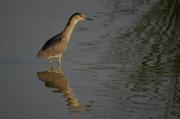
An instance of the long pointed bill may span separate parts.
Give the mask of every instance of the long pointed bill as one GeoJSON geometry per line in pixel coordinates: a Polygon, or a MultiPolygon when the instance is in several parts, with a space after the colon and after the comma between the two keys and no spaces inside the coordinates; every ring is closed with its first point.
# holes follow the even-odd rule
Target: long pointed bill
{"type": "Polygon", "coordinates": [[[86,20],[93,21],[93,19],[89,18],[85,18],[86,20]]]}

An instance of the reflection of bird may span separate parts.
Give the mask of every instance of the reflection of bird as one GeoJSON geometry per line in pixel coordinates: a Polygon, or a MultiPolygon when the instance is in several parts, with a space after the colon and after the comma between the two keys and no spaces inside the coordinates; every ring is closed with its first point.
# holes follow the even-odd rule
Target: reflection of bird
{"type": "Polygon", "coordinates": [[[59,64],[60,64],[61,58],[63,52],[66,48],[70,38],[73,30],[76,24],[81,21],[88,20],[93,20],[89,18],[88,18],[84,15],[81,13],[76,13],[72,15],[69,20],[64,30],[60,33],[48,40],[41,49],[38,53],[37,56],[39,58],[49,59],[51,60],[53,58],[59,58],[58,63],[59,64]]]}
{"type": "Polygon", "coordinates": [[[76,98],[74,93],[72,89],[69,85],[68,80],[63,74],[63,73],[55,71],[42,71],[44,72],[39,72],[37,73],[40,80],[44,81],[46,86],[49,87],[59,89],[53,92],[57,92],[61,93],[62,92],[67,99],[68,100],[66,100],[71,109],[73,109],[75,111],[79,111],[86,110],[86,107],[89,105],[85,106],[81,105],[78,99],[76,98]]]}

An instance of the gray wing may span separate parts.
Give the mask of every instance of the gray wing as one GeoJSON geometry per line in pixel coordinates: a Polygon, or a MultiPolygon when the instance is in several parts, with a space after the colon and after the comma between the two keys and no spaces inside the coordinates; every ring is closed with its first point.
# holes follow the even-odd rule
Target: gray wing
{"type": "Polygon", "coordinates": [[[62,33],[60,33],[56,35],[49,39],[43,46],[41,50],[45,50],[51,47],[52,47],[58,43],[61,42],[62,38],[63,40],[63,36],[62,33]]]}
{"type": "Polygon", "coordinates": [[[62,35],[64,34],[60,33],[56,35],[48,40],[41,49],[37,55],[38,58],[47,58],[53,56],[55,56],[63,52],[64,50],[67,46],[67,41],[65,40],[66,38],[62,35]]]}

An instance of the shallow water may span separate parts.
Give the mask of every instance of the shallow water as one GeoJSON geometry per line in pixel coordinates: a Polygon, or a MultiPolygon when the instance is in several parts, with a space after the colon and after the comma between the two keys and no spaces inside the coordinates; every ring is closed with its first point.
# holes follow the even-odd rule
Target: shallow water
{"type": "Polygon", "coordinates": [[[57,0],[51,1],[47,0],[31,1],[20,0],[12,1],[7,0],[5,1],[0,1],[0,12],[1,16],[0,23],[0,32],[1,36],[0,45],[0,70],[1,74],[0,93],[0,118],[5,119],[47,119],[51,118],[56,119],[73,119],[77,118],[84,119],[175,119],[180,119],[180,16],[180,2],[177,0],[106,0],[92,1],[76,0],[76,2],[65,0],[57,0]],[[70,15],[77,11],[83,11],[86,15],[95,19],[93,22],[84,22],[77,25],[73,34],[68,48],[64,54],[62,60],[62,71],[58,73],[57,68],[53,71],[49,71],[49,65],[47,61],[37,59],[36,54],[44,42],[54,35],[60,32],[64,27],[70,15]]]}

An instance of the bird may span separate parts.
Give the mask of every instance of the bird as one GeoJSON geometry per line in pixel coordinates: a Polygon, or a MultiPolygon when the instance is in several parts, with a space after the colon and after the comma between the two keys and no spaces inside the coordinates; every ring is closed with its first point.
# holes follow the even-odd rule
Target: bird
{"type": "Polygon", "coordinates": [[[68,44],[71,37],[73,31],[77,23],[83,21],[88,20],[92,21],[94,19],[89,18],[82,13],[80,12],[76,12],[78,13],[74,13],[69,19],[63,31],[52,37],[46,42],[45,43],[42,47],[37,54],[37,58],[47,59],[51,61],[49,62],[52,63],[52,59],[57,58],[58,58],[58,65],[62,64],[61,63],[61,59],[62,55],[67,47],[68,44]]]}

